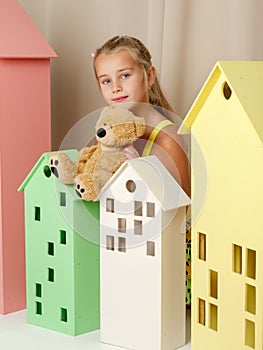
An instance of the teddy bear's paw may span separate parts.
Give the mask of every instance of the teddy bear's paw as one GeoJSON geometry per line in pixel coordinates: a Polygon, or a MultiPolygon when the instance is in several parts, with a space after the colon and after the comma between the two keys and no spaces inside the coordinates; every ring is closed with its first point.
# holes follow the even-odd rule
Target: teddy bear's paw
{"type": "Polygon", "coordinates": [[[74,162],[72,162],[67,153],[63,152],[56,152],[50,155],[49,164],[51,172],[62,182],[66,184],[73,184],[74,182],[75,170],[76,166],[74,162]]]}
{"type": "Polygon", "coordinates": [[[81,199],[83,195],[84,197],[85,190],[84,186],[81,185],[84,185],[80,182],[75,182],[75,190],[77,194],[81,199]]]}
{"type": "Polygon", "coordinates": [[[94,184],[91,177],[88,176],[84,174],[83,174],[76,176],[74,186],[75,184],[75,190],[78,196],[82,199],[88,201],[97,199],[97,195],[95,191],[94,184]]]}

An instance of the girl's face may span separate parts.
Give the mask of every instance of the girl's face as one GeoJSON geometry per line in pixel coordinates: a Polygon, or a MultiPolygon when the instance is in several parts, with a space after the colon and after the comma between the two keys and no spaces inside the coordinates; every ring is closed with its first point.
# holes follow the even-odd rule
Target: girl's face
{"type": "Polygon", "coordinates": [[[149,102],[148,99],[147,89],[151,87],[155,77],[155,71],[153,66],[147,71],[147,81],[145,81],[143,71],[136,63],[131,56],[129,52],[125,50],[122,50],[115,53],[107,54],[99,54],[95,61],[95,71],[103,97],[108,105],[126,102],[140,102],[145,103],[149,102]]]}

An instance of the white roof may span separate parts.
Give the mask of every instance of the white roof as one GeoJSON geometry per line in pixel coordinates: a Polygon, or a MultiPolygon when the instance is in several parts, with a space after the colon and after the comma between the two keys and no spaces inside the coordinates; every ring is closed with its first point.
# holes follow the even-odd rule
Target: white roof
{"type": "Polygon", "coordinates": [[[121,173],[128,171],[131,166],[138,176],[148,187],[148,188],[154,195],[158,201],[161,207],[164,211],[173,209],[184,206],[187,206],[191,204],[191,202],[189,198],[178,183],[169,172],[162,163],[156,156],[148,156],[146,157],[136,158],[125,161],[115,174],[114,174],[106,184],[101,191],[100,196],[107,191],[108,187],[112,185],[116,181],[118,181],[118,178],[121,173]]]}

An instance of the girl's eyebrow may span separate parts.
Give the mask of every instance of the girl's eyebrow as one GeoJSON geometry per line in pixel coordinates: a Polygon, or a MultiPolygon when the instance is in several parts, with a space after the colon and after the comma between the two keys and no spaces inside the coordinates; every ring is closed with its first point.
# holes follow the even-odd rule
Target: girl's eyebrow
{"type": "Polygon", "coordinates": [[[127,70],[133,70],[133,68],[132,67],[128,67],[126,68],[120,69],[116,72],[121,72],[127,70]]]}
{"type": "MultiPolygon", "coordinates": [[[[120,73],[126,70],[133,70],[133,68],[132,67],[128,67],[126,68],[122,68],[118,70],[117,69],[117,73],[120,73]]],[[[100,79],[104,77],[108,77],[110,75],[106,74],[101,74],[103,75],[98,76],[98,79],[100,79]]]]}
{"type": "Polygon", "coordinates": [[[97,77],[98,79],[109,76],[107,74],[103,74],[97,77]]]}

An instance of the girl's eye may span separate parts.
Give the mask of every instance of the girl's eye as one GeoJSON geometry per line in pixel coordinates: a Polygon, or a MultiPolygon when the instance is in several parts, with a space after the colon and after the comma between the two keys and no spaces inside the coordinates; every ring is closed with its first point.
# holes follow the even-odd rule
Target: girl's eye
{"type": "Polygon", "coordinates": [[[106,85],[110,83],[110,80],[108,79],[104,79],[106,80],[102,80],[101,83],[102,85],[106,85]]]}
{"type": "Polygon", "coordinates": [[[126,79],[130,77],[130,74],[129,73],[125,73],[121,75],[121,79],[126,79]]]}

